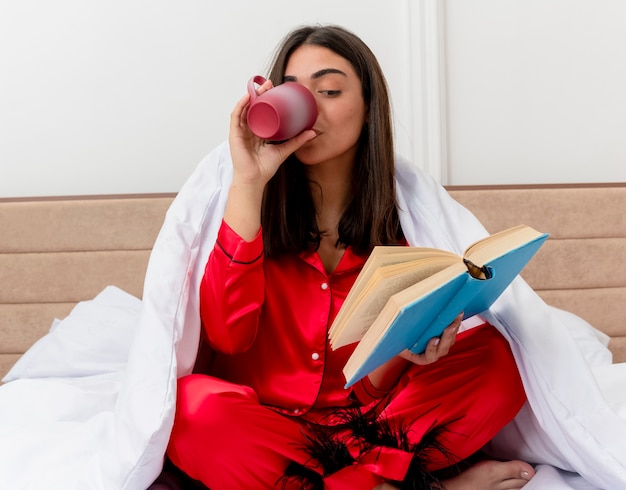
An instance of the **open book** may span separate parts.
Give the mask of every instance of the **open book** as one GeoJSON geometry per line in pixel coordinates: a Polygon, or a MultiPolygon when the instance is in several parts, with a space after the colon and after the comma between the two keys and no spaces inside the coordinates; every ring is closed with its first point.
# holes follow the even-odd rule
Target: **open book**
{"type": "Polygon", "coordinates": [[[519,225],[482,239],[468,247],[462,257],[450,252],[432,248],[395,246],[375,247],[356,280],[329,331],[330,345],[334,349],[356,342],[360,342],[344,367],[348,387],[404,350],[409,349],[415,353],[423,353],[430,338],[438,336],[463,311],[465,319],[486,310],[503,292],[547,239],[549,234],[539,232],[525,225],[519,225]]]}

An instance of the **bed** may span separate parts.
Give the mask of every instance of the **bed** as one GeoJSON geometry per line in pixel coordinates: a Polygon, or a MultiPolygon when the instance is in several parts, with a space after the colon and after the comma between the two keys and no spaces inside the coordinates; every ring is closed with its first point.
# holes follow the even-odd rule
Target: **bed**
{"type": "MultiPolygon", "coordinates": [[[[63,482],[63,488],[143,489],[158,475],[173,415],[175,377],[192,370],[200,332],[195,291],[214,234],[230,176],[228,148],[222,145],[209,154],[177,195],[104,196],[0,200],[0,367],[5,383],[0,389],[0,477],[11,482],[11,488],[39,488],[45,482],[63,482]]],[[[540,335],[554,336],[558,326],[570,320],[582,326],[572,341],[559,346],[566,372],[550,369],[550,359],[538,360],[522,352],[533,341],[513,332],[524,372],[539,378],[540,391],[530,396],[541,402],[520,416],[520,425],[511,425],[493,450],[501,452],[543,451],[538,468],[541,474],[527,488],[583,489],[614,488],[626,482],[626,400],[622,394],[626,375],[626,218],[626,184],[452,187],[448,190],[454,201],[426,176],[403,169],[400,188],[422,190],[430,215],[410,216],[407,223],[448,221],[455,230],[450,248],[485,232],[473,216],[491,233],[521,222],[551,234],[551,238],[523,272],[523,280],[508,296],[529,295],[526,284],[540,295],[535,304],[549,323],[540,335]],[[516,448],[510,442],[516,431],[537,424],[549,426],[551,445],[556,441],[573,447],[542,446],[528,433],[516,448]],[[601,464],[576,460],[594,454],[592,445],[579,442],[592,434],[608,453],[601,464]],[[564,400],[580,402],[564,422],[556,416],[564,400]],[[577,359],[585,358],[592,368],[576,371],[577,359]],[[573,375],[586,395],[567,385],[573,375]]],[[[507,316],[508,302],[494,310],[494,323],[507,316]]],[[[412,209],[409,193],[400,204],[412,209]]]]}

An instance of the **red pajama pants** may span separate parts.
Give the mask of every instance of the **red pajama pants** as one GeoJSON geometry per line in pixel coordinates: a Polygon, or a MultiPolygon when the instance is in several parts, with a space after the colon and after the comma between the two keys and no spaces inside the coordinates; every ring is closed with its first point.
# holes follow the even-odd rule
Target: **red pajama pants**
{"type": "MultiPolygon", "coordinates": [[[[260,404],[253,389],[204,375],[194,374],[179,379],[176,417],[167,453],[174,464],[194,479],[201,481],[212,490],[262,489],[275,487],[290,462],[310,465],[310,456],[302,450],[304,439],[301,419],[283,415],[260,404]]],[[[394,389],[381,415],[392,425],[410,423],[410,441],[416,444],[431,427],[446,425],[440,440],[450,454],[446,455],[434,453],[428,465],[428,471],[441,469],[470,456],[477,451],[515,416],[526,400],[524,391],[513,357],[505,340],[492,326],[484,325],[460,334],[448,355],[427,366],[411,366],[394,389]]],[[[324,479],[325,489],[368,489],[385,480],[403,480],[407,460],[392,452],[379,451],[375,457],[366,458],[324,479]]]]}

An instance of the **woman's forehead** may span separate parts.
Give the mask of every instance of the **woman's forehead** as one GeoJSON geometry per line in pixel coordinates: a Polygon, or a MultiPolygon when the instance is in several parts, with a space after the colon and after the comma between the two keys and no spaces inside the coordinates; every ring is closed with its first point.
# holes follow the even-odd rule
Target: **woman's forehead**
{"type": "Polygon", "coordinates": [[[285,77],[299,79],[318,79],[324,76],[329,75],[349,77],[356,76],[354,69],[348,60],[326,47],[314,45],[303,45],[294,50],[288,60],[285,70],[285,77]]]}

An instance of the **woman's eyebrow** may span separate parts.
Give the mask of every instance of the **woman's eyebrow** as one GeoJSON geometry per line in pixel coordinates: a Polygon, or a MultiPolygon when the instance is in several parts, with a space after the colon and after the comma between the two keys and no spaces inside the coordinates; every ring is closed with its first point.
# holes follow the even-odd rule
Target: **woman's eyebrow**
{"type": "Polygon", "coordinates": [[[323,69],[316,72],[311,75],[311,79],[317,79],[322,77],[328,74],[339,74],[344,76],[347,77],[346,73],[338,69],[332,68],[325,68],[327,69],[323,69]]]}
{"type": "MultiPolygon", "coordinates": [[[[310,78],[313,80],[318,79],[328,74],[339,74],[343,76],[347,77],[346,73],[338,69],[332,68],[327,68],[318,71],[312,74],[310,78]]],[[[286,75],[283,79],[284,82],[293,82],[297,81],[297,77],[293,76],[286,75]]]]}

